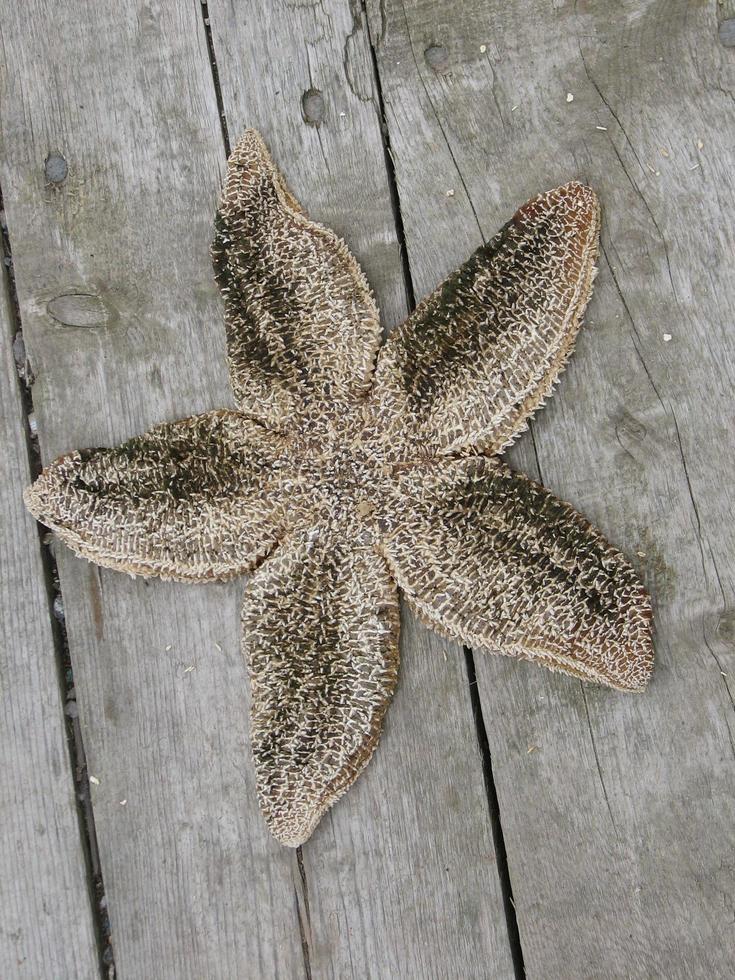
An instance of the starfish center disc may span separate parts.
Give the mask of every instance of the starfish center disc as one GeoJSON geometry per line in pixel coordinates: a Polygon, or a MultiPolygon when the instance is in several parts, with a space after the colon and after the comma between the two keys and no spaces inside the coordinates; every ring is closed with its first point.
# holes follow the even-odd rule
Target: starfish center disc
{"type": "Polygon", "coordinates": [[[290,468],[294,478],[294,485],[299,505],[314,515],[315,520],[331,523],[335,521],[355,527],[359,525],[362,532],[370,526],[385,485],[391,473],[391,466],[386,457],[376,432],[361,419],[341,419],[340,430],[322,438],[306,435],[295,436],[290,447],[290,468]]]}

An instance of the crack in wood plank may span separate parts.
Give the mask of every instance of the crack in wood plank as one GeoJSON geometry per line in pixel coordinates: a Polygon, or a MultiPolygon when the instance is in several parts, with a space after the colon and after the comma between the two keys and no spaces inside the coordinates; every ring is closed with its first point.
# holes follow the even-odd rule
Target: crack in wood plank
{"type": "MultiPolygon", "coordinates": [[[[36,611],[32,606],[25,611],[31,622],[21,623],[13,638],[13,647],[22,647],[25,633],[45,634],[54,660],[54,691],[43,689],[44,664],[32,665],[40,676],[32,695],[41,700],[44,713],[56,693],[65,721],[59,724],[44,716],[43,727],[29,733],[24,740],[32,747],[40,736],[44,751],[33,758],[33,768],[24,772],[28,785],[22,789],[22,796],[31,801],[37,794],[35,780],[52,781],[45,767],[54,768],[60,755],[66,762],[71,791],[66,796],[74,799],[77,839],[63,833],[72,829],[66,824],[61,773],[53,773],[57,798],[41,802],[40,811],[47,802],[65,814],[55,818],[41,812],[36,816],[49,822],[26,828],[29,841],[36,835],[34,847],[46,858],[43,873],[43,912],[65,923],[63,935],[41,931],[42,914],[33,905],[41,881],[24,879],[36,870],[28,864],[17,869],[23,899],[6,903],[7,921],[17,923],[19,914],[28,915],[28,921],[14,933],[17,943],[14,965],[5,942],[0,943],[0,962],[7,977],[16,975],[15,966],[49,976],[67,963],[69,969],[85,972],[92,967],[87,954],[96,959],[101,977],[114,978],[114,961],[90,793],[82,735],[75,711],[73,666],[70,661],[64,619],[54,611],[64,609],[55,561],[44,528],[35,524],[36,542],[24,542],[39,558],[31,561],[36,580],[13,600],[23,609],[29,593],[37,590],[45,596],[46,625],[32,623],[36,611]],[[68,920],[67,902],[71,896],[80,901],[76,891],[82,875],[86,889],[87,907],[74,907],[75,928],[68,920]],[[69,849],[59,856],[46,851],[52,847],[69,849]],[[59,744],[46,743],[56,735],[59,744]],[[57,948],[50,946],[55,938],[60,942],[57,948]],[[67,946],[74,936],[78,945],[67,946]]],[[[41,466],[35,431],[29,422],[33,417],[32,374],[27,357],[24,365],[15,365],[15,391],[23,432],[22,439],[5,436],[4,449],[9,456],[21,441],[27,457],[24,475],[27,481],[39,474],[41,466]]],[[[12,330],[13,344],[26,349],[15,281],[10,235],[4,216],[2,190],[0,186],[0,212],[3,216],[0,253],[4,259],[1,318],[4,348],[12,330]]],[[[9,880],[16,856],[2,851],[3,877],[9,880]]],[[[12,771],[15,736],[7,737],[5,772],[12,771]]],[[[24,696],[21,678],[8,670],[7,678],[18,698],[24,696]]],[[[14,852],[24,853],[26,842],[13,841],[14,852]]],[[[34,525],[23,512],[17,525],[34,525]]],[[[35,645],[31,655],[40,656],[47,651],[35,645]]],[[[16,798],[15,803],[22,811],[27,804],[16,798]]],[[[3,579],[12,577],[11,569],[3,570],[3,579]]],[[[19,496],[21,487],[13,486],[12,492],[19,496]]],[[[27,712],[33,721],[33,707],[27,712]]],[[[7,556],[7,542],[2,555],[7,556]]]]}

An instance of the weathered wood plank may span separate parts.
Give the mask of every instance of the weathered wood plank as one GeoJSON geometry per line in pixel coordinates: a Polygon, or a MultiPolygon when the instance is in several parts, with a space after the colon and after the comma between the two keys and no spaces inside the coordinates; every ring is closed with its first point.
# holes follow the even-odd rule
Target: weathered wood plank
{"type": "Polygon", "coordinates": [[[558,393],[512,455],[516,464],[532,473],[538,465],[547,484],[581,509],[639,562],[656,604],[658,668],[648,694],[629,698],[523,665],[475,654],[526,967],[529,977],[706,977],[731,975],[733,958],[733,635],[733,467],[727,445],[732,414],[732,306],[735,284],[732,264],[734,61],[718,40],[713,5],[649,0],[645,3],[564,2],[545,5],[475,1],[454,9],[422,0],[406,0],[405,5],[370,4],[412,273],[421,296],[497,227],[530,195],[576,176],[590,181],[602,197],[604,254],[588,325],[558,393]]]}
{"type": "MultiPolygon", "coordinates": [[[[356,786],[338,803],[302,851],[308,891],[308,938],[311,968],[315,977],[511,977],[512,967],[480,759],[462,651],[433,637],[404,613],[402,639],[402,680],[378,752],[356,786]]],[[[210,0],[208,8],[227,123],[232,137],[251,124],[262,130],[290,185],[312,217],[338,230],[358,257],[376,291],[386,328],[406,316],[406,295],[385,163],[369,42],[363,17],[347,0],[328,0],[321,4],[279,3],[236,7],[221,0],[210,0]]]]}
{"type": "Polygon", "coordinates": [[[726,47],[731,47],[735,46],[735,0],[718,0],[717,7],[718,35],[720,43],[726,47]]]}
{"type": "MultiPolygon", "coordinates": [[[[208,247],[224,157],[200,5],[125,2],[31,3],[8,9],[1,28],[7,65],[1,111],[4,152],[2,175],[26,339],[35,374],[34,398],[44,459],[82,445],[113,444],[153,424],[229,402],[221,312],[213,286],[208,247]],[[68,174],[56,184],[44,178],[44,160],[57,151],[67,160],[68,174]]],[[[290,853],[271,841],[258,814],[248,757],[245,668],[238,648],[242,584],[194,588],[128,578],[87,565],[62,552],[59,564],[89,768],[99,781],[93,799],[118,972],[121,977],[189,978],[299,976],[304,970],[290,853]]]]}
{"type": "Polygon", "coordinates": [[[22,489],[30,479],[28,452],[24,437],[25,420],[12,355],[13,328],[7,292],[0,289],[0,345],[2,349],[2,380],[0,384],[0,437],[3,449],[0,465],[0,611],[5,637],[0,654],[0,675],[4,681],[0,715],[0,743],[3,747],[3,764],[0,770],[0,903],[0,974],[5,978],[69,977],[92,978],[100,975],[84,856],[74,795],[74,784],[68,749],[49,608],[36,525],[23,506],[22,489]]]}

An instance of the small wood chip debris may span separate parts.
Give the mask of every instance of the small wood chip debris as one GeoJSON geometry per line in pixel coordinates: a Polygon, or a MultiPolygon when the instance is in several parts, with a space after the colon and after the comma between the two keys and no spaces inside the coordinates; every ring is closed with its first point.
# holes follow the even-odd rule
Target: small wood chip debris
{"type": "Polygon", "coordinates": [[[169,652],[172,648],[172,644],[170,644],[165,647],[165,652],[169,652]]]}
{"type": "Polygon", "coordinates": [[[646,556],[646,552],[642,551],[641,551],[636,552],[636,553],[638,557],[645,558],[646,556]]]}
{"type": "Polygon", "coordinates": [[[697,142],[697,148],[701,150],[704,146],[704,142],[700,139],[698,139],[697,142]]]}
{"type": "Polygon", "coordinates": [[[221,645],[216,641],[214,641],[214,645],[216,649],[220,652],[223,652],[223,649],[221,645]]]}
{"type": "Polygon", "coordinates": [[[123,799],[119,801],[119,805],[122,806],[126,806],[128,801],[126,800],[128,799],[123,799]]]}
{"type": "Polygon", "coordinates": [[[663,341],[667,343],[668,342],[672,340],[672,335],[668,333],[664,333],[663,336],[663,341]]]}
{"type": "Polygon", "coordinates": [[[90,775],[89,778],[89,783],[96,786],[100,785],[100,781],[99,780],[96,776],[90,775]]]}
{"type": "Polygon", "coordinates": [[[527,750],[527,754],[530,754],[535,751],[539,749],[539,745],[533,744],[529,746],[527,750]]]}
{"type": "Polygon", "coordinates": [[[607,127],[606,126],[602,126],[598,125],[594,128],[599,131],[603,131],[605,132],[607,131],[607,127]]]}
{"type": "Polygon", "coordinates": [[[195,670],[196,668],[196,664],[190,664],[192,665],[187,665],[184,669],[183,674],[187,674],[195,670]]]}
{"type": "Polygon", "coordinates": [[[566,96],[566,103],[570,103],[574,101],[574,95],[570,92],[568,92],[566,96]]]}
{"type": "Polygon", "coordinates": [[[513,112],[517,110],[519,106],[516,104],[511,107],[511,112],[513,112]]]}
{"type": "Polygon", "coordinates": [[[487,51],[487,47],[485,44],[481,44],[479,49],[481,54],[482,52],[483,54],[487,51]]]}
{"type": "Polygon", "coordinates": [[[455,190],[453,189],[448,189],[446,192],[446,196],[449,197],[454,197],[455,195],[455,190]]]}
{"type": "Polygon", "coordinates": [[[669,158],[670,154],[668,149],[664,147],[659,147],[659,150],[661,154],[664,158],[669,158]]]}
{"type": "Polygon", "coordinates": [[[700,168],[700,164],[698,163],[691,166],[688,168],[690,172],[700,168]]]}
{"type": "Polygon", "coordinates": [[[647,167],[651,173],[657,176],[660,175],[660,171],[656,170],[650,163],[646,162],[647,167]]]}

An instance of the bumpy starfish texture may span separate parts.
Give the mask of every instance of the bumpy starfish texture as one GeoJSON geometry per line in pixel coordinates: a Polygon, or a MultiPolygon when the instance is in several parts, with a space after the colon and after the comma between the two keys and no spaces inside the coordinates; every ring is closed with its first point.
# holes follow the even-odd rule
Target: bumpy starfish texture
{"type": "Polygon", "coordinates": [[[368,283],[342,240],[306,217],[275,168],[258,133],[248,130],[230,158],[213,247],[215,274],[223,296],[231,381],[238,408],[163,424],[117,448],[74,452],[52,463],[25,494],[29,510],[80,556],[129,573],[198,582],[250,574],[243,609],[243,646],[252,679],[251,735],[259,801],[270,830],[282,843],[295,846],[307,840],[325,810],[352,784],[371,756],[398,680],[399,588],[422,620],[446,636],[626,691],[642,691],[653,666],[650,601],[628,561],[568,505],[505,465],[498,457],[549,394],[572,349],[594,278],[600,211],[592,190],[574,182],[528,201],[496,236],[434,291],[380,349],[380,319],[368,283]]]}

